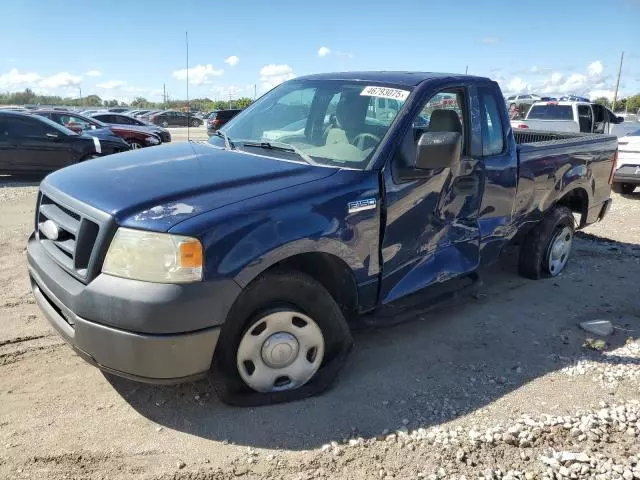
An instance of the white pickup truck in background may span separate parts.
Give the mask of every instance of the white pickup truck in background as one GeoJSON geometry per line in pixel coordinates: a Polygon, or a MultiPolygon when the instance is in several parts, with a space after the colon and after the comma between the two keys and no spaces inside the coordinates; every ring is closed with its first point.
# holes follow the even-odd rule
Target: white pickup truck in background
{"type": "Polygon", "coordinates": [[[511,120],[512,128],[525,128],[541,131],[612,134],[622,137],[630,131],[640,129],[638,125],[621,128],[620,124],[624,123],[624,118],[618,116],[602,105],[595,103],[572,101],[548,101],[544,102],[536,102],[529,110],[524,120],[511,120]]]}
{"type": "Polygon", "coordinates": [[[640,126],[636,131],[628,133],[626,136],[619,138],[618,147],[617,169],[614,173],[613,182],[613,190],[619,193],[630,194],[640,185],[640,126]]]}

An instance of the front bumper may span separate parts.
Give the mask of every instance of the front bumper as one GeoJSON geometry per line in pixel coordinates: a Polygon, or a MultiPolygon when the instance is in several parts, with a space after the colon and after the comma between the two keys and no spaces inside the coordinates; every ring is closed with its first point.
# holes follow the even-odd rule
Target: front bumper
{"type": "MultiPolygon", "coordinates": [[[[203,377],[209,370],[220,331],[220,325],[226,316],[230,300],[218,295],[205,297],[202,288],[206,283],[183,285],[152,284],[102,275],[85,285],[69,275],[50,258],[33,235],[27,247],[29,275],[35,300],[51,324],[65,340],[88,362],[106,371],[135,380],[154,383],[177,383],[203,377]],[[188,311],[198,318],[190,318],[188,311]],[[205,325],[203,319],[209,319],[205,325]]],[[[237,287],[223,289],[235,299],[235,292],[241,290],[237,287]]]]}

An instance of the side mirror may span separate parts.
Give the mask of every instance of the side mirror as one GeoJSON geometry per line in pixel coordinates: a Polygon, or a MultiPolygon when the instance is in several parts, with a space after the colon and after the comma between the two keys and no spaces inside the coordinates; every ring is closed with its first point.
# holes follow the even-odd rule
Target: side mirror
{"type": "Polygon", "coordinates": [[[620,116],[617,116],[616,119],[616,124],[619,124],[624,122],[624,117],[620,116]]]}
{"type": "Polygon", "coordinates": [[[415,167],[419,169],[428,170],[435,170],[450,167],[459,162],[462,148],[462,135],[457,132],[425,132],[420,136],[417,146],[415,167]]]}

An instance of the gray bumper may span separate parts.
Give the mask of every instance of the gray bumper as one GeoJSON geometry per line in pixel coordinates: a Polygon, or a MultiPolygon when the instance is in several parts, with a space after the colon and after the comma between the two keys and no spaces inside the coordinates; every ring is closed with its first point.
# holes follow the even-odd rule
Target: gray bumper
{"type": "Polygon", "coordinates": [[[616,183],[625,183],[637,185],[640,185],[640,166],[632,165],[624,165],[618,168],[614,174],[613,181],[616,183]]]}
{"type": "MultiPolygon", "coordinates": [[[[205,375],[210,367],[214,351],[230,298],[225,299],[221,308],[218,295],[203,299],[202,283],[182,286],[138,282],[101,275],[85,286],[62,270],[43,250],[33,237],[28,244],[29,275],[35,300],[55,329],[85,360],[106,371],[135,380],[157,383],[173,383],[191,380],[205,375]],[[150,333],[154,318],[162,331],[150,333]],[[195,320],[186,316],[191,311],[197,312],[195,320]],[[208,318],[208,325],[203,325],[202,317],[208,318]],[[166,332],[172,322],[173,332],[166,332]]],[[[237,289],[232,287],[221,291],[228,293],[237,289]]]]}

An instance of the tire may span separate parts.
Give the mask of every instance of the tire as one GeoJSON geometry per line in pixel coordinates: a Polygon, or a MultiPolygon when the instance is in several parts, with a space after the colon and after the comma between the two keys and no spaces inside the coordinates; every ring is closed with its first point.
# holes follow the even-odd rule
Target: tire
{"type": "Polygon", "coordinates": [[[199,127],[200,125],[200,123],[196,120],[192,120],[191,125],[191,127],[199,127]]]}
{"type": "Polygon", "coordinates": [[[132,150],[144,148],[144,146],[140,141],[133,139],[128,139],[126,140],[132,150]]]}
{"type": "Polygon", "coordinates": [[[569,208],[562,206],[557,206],[547,214],[543,220],[526,235],[520,247],[519,260],[519,273],[523,276],[534,280],[556,276],[562,272],[566,265],[571,252],[571,248],[575,231],[573,214],[569,208]],[[562,249],[560,244],[565,245],[562,249]],[[559,237],[563,236],[564,240],[559,237]]]}
{"type": "Polygon", "coordinates": [[[614,183],[612,186],[612,190],[616,193],[627,195],[631,194],[635,191],[636,185],[632,184],[624,183],[614,183]]]}
{"type": "MultiPolygon", "coordinates": [[[[241,294],[230,311],[218,340],[212,364],[212,382],[221,399],[228,404],[244,406],[255,406],[291,401],[316,395],[327,389],[335,380],[351,349],[353,342],[348,326],[340,308],[325,288],[308,275],[294,271],[279,271],[265,274],[253,281],[241,294]],[[260,328],[279,315],[288,315],[292,313],[296,319],[310,319],[321,331],[323,342],[321,349],[322,357],[313,359],[318,365],[310,378],[299,385],[290,383],[279,387],[276,382],[282,377],[278,376],[271,390],[258,391],[242,379],[250,377],[250,365],[241,362],[246,337],[252,338],[260,328]],[[240,368],[245,368],[241,375],[240,368]]],[[[264,326],[264,335],[270,335],[254,343],[262,345],[256,361],[263,367],[267,364],[264,358],[265,347],[272,338],[283,333],[269,334],[264,326]]],[[[309,361],[309,353],[298,349],[294,362],[301,359],[309,361]]],[[[269,371],[282,371],[266,365],[269,371]]],[[[255,373],[260,369],[253,365],[255,373]]],[[[305,329],[314,325],[304,325],[305,329]]],[[[281,370],[286,371],[286,366],[281,370]]]]}
{"type": "Polygon", "coordinates": [[[169,125],[168,121],[166,120],[164,120],[160,122],[160,124],[163,128],[167,128],[169,125]]]}

